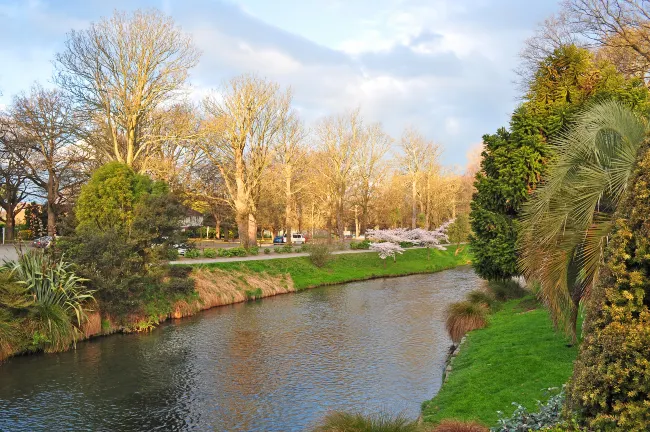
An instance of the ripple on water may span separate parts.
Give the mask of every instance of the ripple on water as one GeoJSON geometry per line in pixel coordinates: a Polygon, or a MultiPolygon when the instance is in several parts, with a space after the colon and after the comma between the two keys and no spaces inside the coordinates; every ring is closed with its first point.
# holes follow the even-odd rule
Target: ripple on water
{"type": "Polygon", "coordinates": [[[14,358],[0,367],[0,431],[74,430],[204,430],[227,431],[301,431],[332,410],[389,411],[417,417],[421,401],[432,397],[440,386],[442,369],[450,341],[444,329],[444,308],[478,286],[479,280],[470,268],[458,268],[434,274],[375,280],[314,289],[295,294],[268,298],[261,301],[218,308],[162,327],[149,334],[112,336],[81,343],[76,351],[58,354],[14,358]]]}

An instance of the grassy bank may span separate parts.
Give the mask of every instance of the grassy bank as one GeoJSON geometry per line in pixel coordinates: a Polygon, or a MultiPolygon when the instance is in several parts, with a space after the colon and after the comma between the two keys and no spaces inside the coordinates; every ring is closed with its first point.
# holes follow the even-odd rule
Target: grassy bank
{"type": "Polygon", "coordinates": [[[555,332],[547,311],[535,303],[533,297],[505,302],[499,311],[490,316],[488,327],[469,333],[460,353],[452,362],[453,371],[437,396],[423,404],[424,421],[436,423],[443,419],[474,420],[489,426],[495,425],[498,418],[497,410],[508,416],[514,411],[513,402],[517,402],[530,409],[535,410],[537,400],[545,401],[549,396],[546,389],[558,387],[565,383],[571,374],[574,360],[577,354],[577,347],[567,347],[567,341],[564,336],[555,332]]]}
{"type": "Polygon", "coordinates": [[[429,260],[426,249],[410,249],[397,257],[397,263],[388,258],[386,263],[378,257],[377,253],[372,252],[356,254],[343,254],[333,255],[331,261],[321,268],[314,266],[307,257],[225,263],[197,264],[191,266],[208,270],[214,269],[229,272],[267,274],[271,276],[286,275],[291,277],[295,289],[300,290],[313,287],[381,277],[400,276],[412,274],[435,272],[466,264],[471,260],[468,246],[456,255],[454,246],[445,251],[431,250],[429,260]]]}

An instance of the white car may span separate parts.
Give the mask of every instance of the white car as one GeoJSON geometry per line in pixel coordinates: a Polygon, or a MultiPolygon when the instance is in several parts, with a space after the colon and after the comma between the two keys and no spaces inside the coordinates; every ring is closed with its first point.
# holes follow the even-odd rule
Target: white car
{"type": "Polygon", "coordinates": [[[301,244],[299,245],[305,244],[306,240],[304,236],[301,234],[292,234],[292,243],[295,244],[301,244]]]}

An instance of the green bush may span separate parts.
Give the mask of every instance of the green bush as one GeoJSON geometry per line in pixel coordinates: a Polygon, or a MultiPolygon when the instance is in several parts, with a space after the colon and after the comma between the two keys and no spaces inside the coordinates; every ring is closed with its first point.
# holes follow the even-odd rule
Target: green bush
{"type": "Polygon", "coordinates": [[[543,430],[558,425],[561,421],[563,409],[565,401],[565,395],[563,391],[549,398],[545,404],[537,400],[537,412],[531,412],[526,408],[520,404],[512,402],[515,407],[514,413],[508,417],[504,417],[502,412],[498,412],[500,418],[498,421],[498,426],[491,428],[491,432],[525,432],[543,430]]]}
{"type": "Polygon", "coordinates": [[[173,296],[178,294],[179,295],[185,296],[193,293],[195,289],[195,282],[192,278],[188,277],[180,278],[182,277],[170,277],[166,283],[164,287],[165,291],[173,296]]]}
{"type": "Polygon", "coordinates": [[[494,296],[490,293],[482,290],[474,290],[467,295],[467,300],[472,303],[484,306],[492,310],[496,305],[496,300],[494,296]]]}
{"type": "Polygon", "coordinates": [[[248,255],[248,254],[245,248],[241,247],[234,247],[232,248],[224,248],[218,249],[218,254],[220,257],[224,257],[228,258],[233,257],[244,257],[248,255]]]}
{"type": "Polygon", "coordinates": [[[326,245],[312,245],[309,249],[309,258],[312,264],[319,268],[323,267],[331,260],[332,254],[328,246],[326,245]]]}
{"type": "Polygon", "coordinates": [[[250,255],[251,255],[255,256],[259,254],[259,247],[257,246],[253,246],[249,248],[248,253],[250,255]]]}
{"type": "Polygon", "coordinates": [[[194,259],[195,258],[199,258],[201,255],[200,251],[197,249],[187,249],[185,253],[185,257],[194,259]]]}
{"type": "Polygon", "coordinates": [[[403,248],[410,248],[416,246],[412,243],[410,242],[406,242],[402,241],[404,242],[399,242],[399,246],[403,248]]]}
{"type": "Polygon", "coordinates": [[[20,240],[30,240],[34,238],[34,234],[32,230],[28,229],[24,230],[22,230],[18,231],[17,235],[17,239],[20,240]]]}
{"type": "Polygon", "coordinates": [[[188,266],[180,265],[172,265],[168,266],[168,272],[170,277],[181,278],[189,278],[192,271],[192,267],[188,266]]]}
{"type": "Polygon", "coordinates": [[[272,252],[270,248],[264,248],[264,254],[268,255],[269,254],[272,252]]]}
{"type": "Polygon", "coordinates": [[[528,293],[519,283],[519,282],[513,279],[509,279],[505,280],[494,280],[488,282],[488,291],[494,295],[495,299],[502,302],[505,301],[521,298],[527,295],[528,293]]]}
{"type": "Polygon", "coordinates": [[[454,343],[459,343],[462,338],[467,332],[487,326],[487,316],[488,308],[484,306],[466,301],[449,304],[446,313],[446,328],[451,338],[454,343]]]}
{"type": "Polygon", "coordinates": [[[213,248],[207,248],[203,250],[203,257],[208,258],[216,258],[217,256],[217,250],[213,248]]]}
{"type": "Polygon", "coordinates": [[[353,240],[350,244],[350,249],[355,250],[368,250],[370,247],[370,243],[372,243],[368,240],[364,240],[360,242],[355,242],[353,240]]]}
{"type": "Polygon", "coordinates": [[[608,241],[603,268],[599,277],[599,283],[592,291],[588,311],[583,330],[584,338],[567,391],[569,406],[577,415],[580,422],[590,430],[639,432],[650,430],[650,405],[647,398],[650,393],[649,367],[650,348],[650,212],[650,152],[646,152],[639,164],[635,177],[630,180],[631,187],[626,200],[621,207],[613,232],[608,241]]]}

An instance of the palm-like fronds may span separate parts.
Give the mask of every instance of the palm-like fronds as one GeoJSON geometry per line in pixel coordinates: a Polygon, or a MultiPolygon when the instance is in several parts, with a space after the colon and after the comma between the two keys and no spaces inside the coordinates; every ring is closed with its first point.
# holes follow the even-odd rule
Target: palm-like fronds
{"type": "Polygon", "coordinates": [[[76,317],[78,328],[86,317],[87,304],[94,300],[93,291],[87,289],[83,284],[86,280],[79,277],[70,269],[71,265],[62,259],[57,261],[37,250],[21,255],[17,261],[5,262],[4,268],[10,271],[20,283],[24,284],[36,305],[60,307],[65,312],[76,317]]]}
{"type": "Polygon", "coordinates": [[[613,215],[627,188],[641,147],[647,136],[647,122],[619,103],[611,101],[596,104],[578,116],[572,128],[556,140],[557,156],[550,165],[547,179],[534,193],[524,209],[520,239],[521,267],[527,278],[540,281],[541,286],[540,295],[551,311],[556,323],[563,324],[569,332],[575,332],[575,316],[578,302],[588,293],[596,279],[607,234],[611,228],[613,215]]]}

